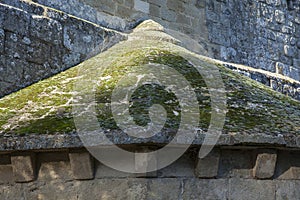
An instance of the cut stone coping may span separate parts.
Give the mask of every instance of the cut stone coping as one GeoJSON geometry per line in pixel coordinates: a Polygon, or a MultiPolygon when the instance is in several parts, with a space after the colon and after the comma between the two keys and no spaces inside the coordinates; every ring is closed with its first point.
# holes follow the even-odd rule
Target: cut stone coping
{"type": "MultiPolygon", "coordinates": [[[[81,148],[85,148],[79,137],[75,132],[71,134],[41,135],[10,136],[4,136],[0,137],[0,151],[4,152],[19,151],[44,150],[81,148]]],[[[268,136],[264,134],[258,134],[254,136],[248,135],[238,134],[232,135],[222,134],[217,143],[215,147],[222,146],[245,146],[250,147],[252,146],[256,148],[259,146],[269,148],[291,148],[300,149],[300,137],[288,137],[290,138],[268,136]]],[[[133,146],[131,145],[144,146],[163,146],[167,143],[162,139],[156,138],[144,140],[137,139],[135,140],[130,140],[126,137],[116,137],[117,139],[112,142],[116,145],[133,146]]],[[[202,145],[206,134],[199,134],[195,139],[192,146],[198,146],[202,145]]],[[[104,143],[100,144],[99,143],[89,147],[107,147],[112,146],[104,143]]],[[[185,142],[177,142],[175,147],[180,147],[181,145],[185,145],[185,142]]],[[[110,131],[111,134],[119,135],[117,131],[110,131]]]]}

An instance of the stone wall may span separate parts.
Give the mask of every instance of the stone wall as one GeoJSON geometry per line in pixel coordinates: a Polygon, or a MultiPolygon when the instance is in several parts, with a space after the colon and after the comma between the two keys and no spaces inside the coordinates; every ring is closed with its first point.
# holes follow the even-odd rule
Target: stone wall
{"type": "Polygon", "coordinates": [[[171,165],[158,171],[145,174],[128,174],[111,169],[92,158],[85,149],[71,149],[28,152],[0,152],[0,198],[9,200],[20,199],[37,199],[41,200],[62,199],[145,199],[240,199],[300,199],[300,162],[299,151],[288,149],[281,149],[258,147],[230,147],[222,146],[217,148],[207,157],[203,159],[197,159],[197,148],[192,148],[188,151],[177,161],[171,165]]]}
{"type": "Polygon", "coordinates": [[[124,38],[120,33],[104,28],[92,23],[79,19],[56,10],[29,2],[5,0],[7,1],[0,1],[0,91],[0,97],[45,78],[71,67],[96,54],[108,48],[124,38]]]}
{"type": "Polygon", "coordinates": [[[65,1],[47,0],[33,0],[40,3],[60,9],[66,12],[102,25],[120,30],[127,30],[131,28],[138,22],[146,18],[150,18],[171,29],[180,31],[188,35],[199,42],[208,52],[211,57],[225,61],[243,64],[256,68],[262,69],[287,76],[300,81],[299,71],[300,67],[300,3],[296,0],[192,0],[109,0],[69,0],[65,1]],[[108,15],[115,16],[108,20],[108,15]]]}
{"type": "MultiPolygon", "coordinates": [[[[151,18],[168,28],[182,32],[198,42],[206,51],[200,53],[229,62],[239,63],[286,76],[299,80],[300,60],[300,23],[299,2],[291,0],[253,0],[249,1],[225,0],[194,0],[190,1],[182,0],[175,1],[171,0],[76,0],[59,1],[55,0],[1,0],[0,29],[0,47],[1,57],[0,96],[10,93],[75,65],[121,40],[123,36],[117,32],[101,28],[105,27],[124,32],[131,30],[136,24],[145,19],[151,18]]],[[[188,45],[193,50],[191,41],[188,45]]]]}

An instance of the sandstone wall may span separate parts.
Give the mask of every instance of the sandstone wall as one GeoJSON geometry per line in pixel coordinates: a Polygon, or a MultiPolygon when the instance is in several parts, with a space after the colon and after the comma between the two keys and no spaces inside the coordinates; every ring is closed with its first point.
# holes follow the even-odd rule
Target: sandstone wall
{"type": "Polygon", "coordinates": [[[23,199],[45,199],[49,200],[82,199],[176,199],[261,199],[300,199],[300,161],[299,152],[288,149],[271,149],[259,147],[246,148],[240,147],[221,147],[214,150],[214,153],[201,160],[197,159],[197,149],[191,149],[172,165],[158,171],[145,174],[127,174],[112,169],[95,160],[83,149],[69,149],[52,151],[28,152],[19,153],[13,152],[9,153],[1,152],[0,158],[0,198],[8,200],[23,199]]]}
{"type": "Polygon", "coordinates": [[[188,0],[89,0],[69,0],[65,1],[47,0],[33,0],[42,4],[57,8],[66,12],[102,25],[123,30],[128,30],[137,22],[147,18],[153,19],[165,26],[171,29],[177,30],[187,34],[196,40],[207,49],[211,57],[231,62],[243,64],[253,67],[279,73],[300,81],[299,69],[300,71],[300,3],[296,0],[188,0]],[[108,15],[112,15],[115,17],[108,19],[108,15]]]}
{"type": "Polygon", "coordinates": [[[121,40],[123,36],[117,32],[103,28],[97,25],[46,7],[31,3],[13,0],[0,1],[0,97],[45,78],[71,67],[96,54],[111,46],[121,40]]]}

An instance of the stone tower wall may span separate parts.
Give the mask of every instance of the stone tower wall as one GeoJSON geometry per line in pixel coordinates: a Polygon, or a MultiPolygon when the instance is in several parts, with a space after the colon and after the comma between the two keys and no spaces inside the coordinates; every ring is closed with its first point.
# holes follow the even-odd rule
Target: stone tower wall
{"type": "Polygon", "coordinates": [[[149,18],[153,19],[166,27],[186,34],[207,50],[202,53],[221,60],[241,64],[275,73],[281,74],[299,81],[300,59],[300,6],[297,0],[176,0],[67,0],[63,1],[55,0],[0,0],[0,50],[1,54],[0,65],[0,96],[10,93],[75,65],[124,38],[118,31],[124,32],[131,30],[139,22],[149,18]],[[102,27],[113,29],[117,31],[106,30],[102,27]]]}

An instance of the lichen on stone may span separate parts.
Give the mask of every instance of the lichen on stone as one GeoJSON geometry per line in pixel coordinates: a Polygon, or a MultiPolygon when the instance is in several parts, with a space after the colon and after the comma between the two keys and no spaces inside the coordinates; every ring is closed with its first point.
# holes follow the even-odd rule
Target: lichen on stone
{"type": "MultiPolygon", "coordinates": [[[[119,129],[113,118],[110,108],[110,99],[114,88],[122,77],[130,71],[146,64],[156,64],[165,65],[173,68],[185,77],[194,89],[199,104],[200,116],[199,130],[207,131],[211,118],[211,102],[209,89],[204,79],[195,68],[194,64],[201,65],[203,70],[208,70],[212,67],[217,67],[225,85],[227,100],[227,113],[223,133],[232,135],[237,134],[251,135],[260,134],[281,137],[298,136],[300,132],[300,103],[291,98],[274,91],[270,88],[232,71],[217,62],[205,57],[196,54],[165,40],[159,40],[153,39],[153,28],[151,28],[151,34],[148,38],[146,30],[141,38],[134,34],[134,40],[130,39],[120,43],[106,51],[66,71],[2,98],[0,102],[0,133],[5,134],[53,134],[62,133],[66,134],[76,132],[72,110],[73,97],[79,92],[74,90],[73,85],[80,79],[88,78],[92,74],[102,74],[97,80],[93,80],[96,86],[95,94],[97,117],[100,125],[106,129],[117,130],[119,129]],[[105,71],[99,71],[102,65],[106,66],[105,71]]],[[[166,109],[168,117],[163,132],[170,136],[177,130],[180,123],[181,112],[179,103],[175,96],[163,86],[155,84],[149,84],[137,89],[131,99],[130,113],[136,123],[141,126],[147,125],[150,121],[148,110],[153,104],[160,104],[166,109]]]]}

